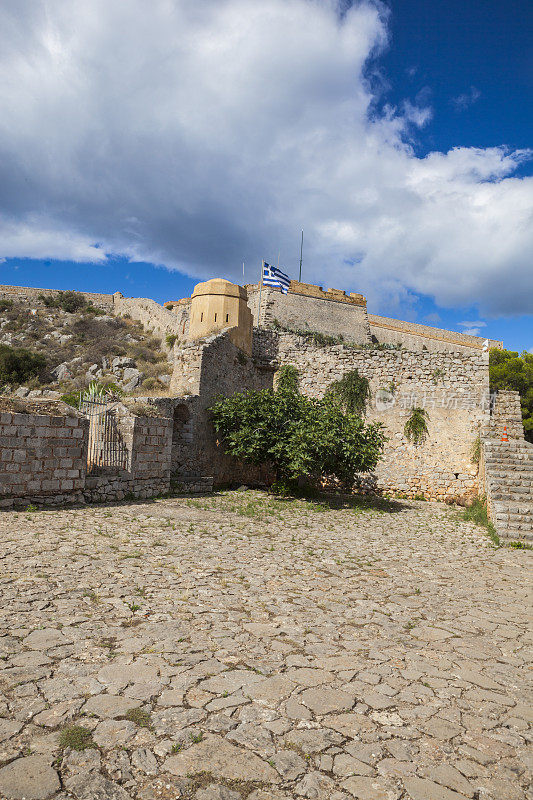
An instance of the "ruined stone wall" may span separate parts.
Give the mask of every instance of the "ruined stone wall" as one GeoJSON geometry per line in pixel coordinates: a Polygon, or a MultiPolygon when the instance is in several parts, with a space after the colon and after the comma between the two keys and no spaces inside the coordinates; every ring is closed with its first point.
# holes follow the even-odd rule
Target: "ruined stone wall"
{"type": "Polygon", "coordinates": [[[320,347],[301,337],[283,333],[278,336],[268,331],[256,331],[255,352],[256,358],[277,367],[292,363],[299,370],[301,391],[309,397],[321,397],[332,383],[354,368],[370,380],[372,399],[367,416],[369,420],[383,422],[389,438],[382,461],[376,471],[379,488],[387,492],[401,493],[411,497],[422,494],[431,499],[457,498],[477,493],[477,467],[471,460],[472,445],[482,425],[487,424],[489,407],[488,354],[435,353],[360,349],[347,346],[320,347]],[[429,414],[429,437],[423,445],[416,446],[408,442],[402,430],[413,408],[417,406],[425,407],[429,414]]]}
{"type": "Polygon", "coordinates": [[[178,331],[179,338],[183,341],[187,341],[189,337],[189,328],[191,308],[191,298],[186,298],[175,302],[165,303],[164,308],[172,312],[177,321],[178,331]]]}
{"type": "Polygon", "coordinates": [[[88,420],[61,403],[57,403],[57,409],[49,413],[26,413],[0,410],[0,508],[8,508],[23,501],[27,505],[41,498],[46,502],[63,502],[79,500],[84,486],[87,456],[88,420]]]}
{"type": "MultiPolygon", "coordinates": [[[[54,297],[58,295],[58,290],[43,289],[39,288],[0,285],[0,299],[12,300],[22,302],[26,302],[34,306],[38,306],[42,305],[42,300],[38,299],[40,295],[54,297]]],[[[108,313],[113,313],[113,296],[108,294],[94,293],[77,290],[73,290],[79,292],[96,307],[100,308],[108,313]]]]}
{"type": "MultiPolygon", "coordinates": [[[[406,350],[417,351],[426,350],[432,352],[458,352],[469,353],[473,350],[482,350],[486,338],[473,336],[405,321],[369,314],[368,318],[373,341],[385,344],[401,344],[406,350]]],[[[502,348],[502,342],[489,339],[488,344],[489,348],[502,348]]]]}
{"type": "Polygon", "coordinates": [[[260,366],[233,344],[227,331],[200,342],[192,343],[176,349],[174,374],[172,378],[171,389],[182,396],[173,400],[176,413],[173,437],[174,441],[172,459],[173,478],[180,480],[194,476],[212,476],[216,485],[240,482],[253,483],[262,483],[269,480],[271,476],[268,469],[245,464],[225,454],[217,443],[215,431],[209,418],[208,409],[217,396],[229,396],[238,391],[263,389],[272,386],[273,368],[260,366]]]}
{"type": "Polygon", "coordinates": [[[119,292],[113,296],[114,302],[114,314],[119,315],[128,315],[139,322],[147,329],[151,330],[155,335],[160,337],[164,348],[170,349],[165,336],[170,335],[179,337],[182,335],[179,320],[171,311],[152,300],[147,298],[124,298],[119,292]]]}
{"type": "Polygon", "coordinates": [[[305,330],[317,331],[335,337],[342,336],[345,340],[360,343],[371,342],[366,305],[361,295],[351,298],[342,293],[324,292],[317,287],[311,287],[319,291],[317,295],[299,293],[291,288],[288,294],[284,294],[278,289],[263,286],[261,293],[261,307],[259,312],[259,288],[254,285],[248,285],[248,303],[252,312],[255,326],[270,327],[277,321],[282,327],[305,330]]]}

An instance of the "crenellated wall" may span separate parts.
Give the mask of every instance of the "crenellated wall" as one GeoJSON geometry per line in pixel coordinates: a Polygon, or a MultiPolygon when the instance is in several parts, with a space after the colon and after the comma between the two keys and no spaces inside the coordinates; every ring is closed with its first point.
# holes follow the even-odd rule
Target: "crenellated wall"
{"type": "Polygon", "coordinates": [[[317,331],[335,337],[344,337],[345,340],[360,343],[369,343],[371,339],[365,298],[360,295],[348,296],[343,292],[332,290],[325,292],[318,287],[292,281],[288,294],[283,294],[279,289],[263,286],[261,290],[261,303],[259,309],[259,287],[255,285],[247,285],[249,302],[255,326],[271,327],[278,323],[283,327],[295,329],[317,331]]]}

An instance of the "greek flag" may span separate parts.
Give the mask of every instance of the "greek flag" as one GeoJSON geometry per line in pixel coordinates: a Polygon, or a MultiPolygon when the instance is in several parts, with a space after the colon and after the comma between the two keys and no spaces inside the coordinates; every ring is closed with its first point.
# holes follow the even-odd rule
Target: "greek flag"
{"type": "Polygon", "coordinates": [[[269,286],[275,286],[280,288],[282,292],[286,294],[290,286],[291,280],[288,276],[277,267],[270,265],[263,261],[263,284],[269,286]]]}

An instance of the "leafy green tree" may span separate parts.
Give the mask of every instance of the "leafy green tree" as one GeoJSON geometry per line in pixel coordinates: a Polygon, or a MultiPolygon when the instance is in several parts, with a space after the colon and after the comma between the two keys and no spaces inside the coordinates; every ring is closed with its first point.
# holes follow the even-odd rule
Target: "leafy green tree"
{"type": "Polygon", "coordinates": [[[23,348],[13,348],[0,343],[0,384],[21,384],[28,379],[38,375],[45,367],[46,361],[43,355],[35,353],[23,348]]]}
{"type": "Polygon", "coordinates": [[[285,367],[280,373],[277,388],[252,392],[237,393],[230,397],[218,399],[211,408],[212,422],[226,452],[242,460],[256,464],[271,463],[276,470],[278,481],[290,485],[302,477],[316,478],[334,476],[348,487],[353,485],[356,474],[373,470],[380,459],[386,438],[379,423],[365,424],[359,415],[344,410],[338,400],[332,394],[320,400],[306,398],[299,393],[297,372],[294,367],[285,367]]]}
{"type": "Polygon", "coordinates": [[[515,351],[491,349],[489,359],[490,389],[494,391],[499,389],[519,391],[520,395],[523,421],[526,439],[533,442],[533,354],[525,351],[520,355],[515,351]]]}

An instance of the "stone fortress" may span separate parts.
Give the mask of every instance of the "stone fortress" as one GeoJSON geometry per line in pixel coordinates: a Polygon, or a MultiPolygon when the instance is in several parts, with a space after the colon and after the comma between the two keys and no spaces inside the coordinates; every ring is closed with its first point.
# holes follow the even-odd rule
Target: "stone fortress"
{"type": "MultiPolygon", "coordinates": [[[[58,425],[65,439],[64,412],[59,407],[43,421],[34,412],[0,411],[0,456],[14,466],[0,478],[0,504],[7,507],[24,502],[64,502],[70,499],[89,501],[156,494],[173,485],[193,492],[235,483],[263,485],[271,480],[268,464],[259,469],[226,456],[216,440],[207,410],[216,396],[274,386],[278,369],[288,363],[298,368],[302,393],[319,398],[335,380],[355,368],[369,380],[373,395],[366,418],[384,423],[389,440],[375,474],[360,476],[359,489],[404,497],[464,503],[477,494],[486,496],[491,517],[501,536],[533,538],[533,446],[524,440],[518,393],[510,392],[489,393],[489,353],[483,338],[368,314],[365,296],[293,281],[287,295],[274,288],[250,284],[244,287],[217,278],[198,284],[190,297],[159,304],[150,299],[84,293],[86,298],[112,315],[128,315],[168,342],[174,366],[168,396],[143,398],[153,409],[152,415],[139,418],[117,403],[115,413],[128,448],[127,467],[119,472],[85,475],[83,446],[75,464],[63,468],[54,456],[53,428],[58,425]],[[425,443],[417,446],[407,441],[402,431],[413,408],[420,406],[427,410],[429,435],[425,443]],[[31,480],[39,430],[48,436],[49,474],[44,459],[42,482],[31,480]],[[23,449],[15,432],[21,425],[29,438],[23,449]],[[501,442],[505,426],[509,440],[501,442]],[[62,475],[70,470],[77,478],[62,475]]],[[[15,297],[35,304],[43,290],[0,286],[0,298],[15,297]]],[[[90,436],[78,414],[70,429],[80,431],[82,442],[90,436]]],[[[500,341],[489,340],[488,348],[503,347],[500,341]]]]}

